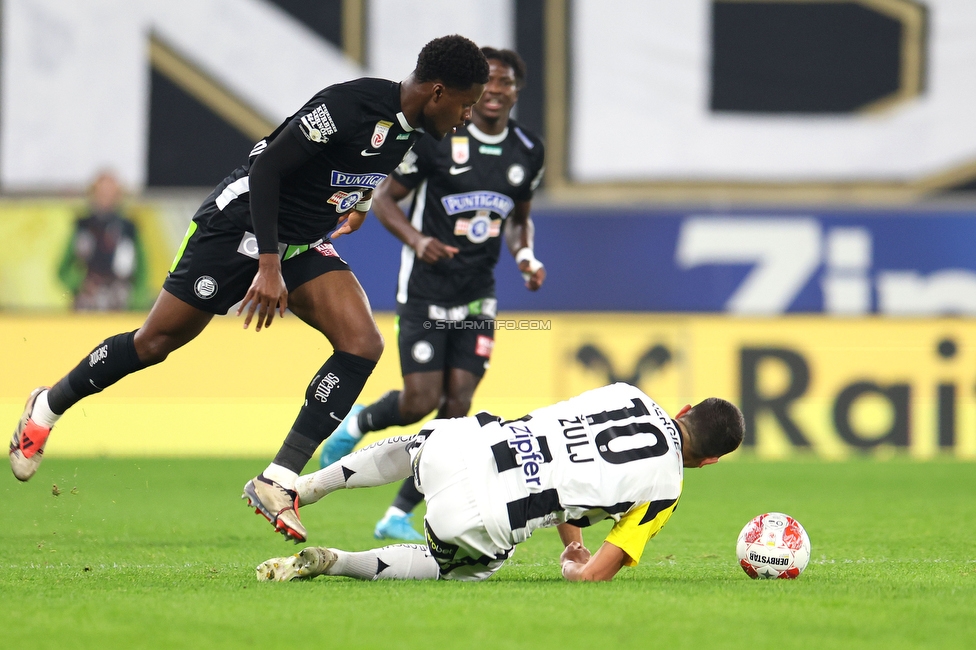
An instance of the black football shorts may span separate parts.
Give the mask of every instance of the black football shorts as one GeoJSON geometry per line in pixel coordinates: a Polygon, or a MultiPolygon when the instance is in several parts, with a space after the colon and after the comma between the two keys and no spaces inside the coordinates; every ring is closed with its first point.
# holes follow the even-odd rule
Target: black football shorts
{"type": "Polygon", "coordinates": [[[397,336],[402,374],[443,370],[447,368],[459,368],[470,372],[478,377],[482,377],[487,369],[494,344],[494,320],[478,317],[470,317],[460,321],[448,321],[434,320],[414,315],[398,315],[397,320],[397,336]]]}
{"type": "MultiPolygon", "coordinates": [[[[213,203],[208,201],[198,211],[192,221],[163,286],[169,293],[198,309],[215,314],[225,314],[244,298],[258,269],[257,241],[253,234],[242,230],[223,216],[213,203]]],[[[281,270],[287,289],[291,292],[304,283],[330,271],[349,269],[326,237],[319,243],[299,246],[280,244],[279,249],[282,259],[281,270]]]]}

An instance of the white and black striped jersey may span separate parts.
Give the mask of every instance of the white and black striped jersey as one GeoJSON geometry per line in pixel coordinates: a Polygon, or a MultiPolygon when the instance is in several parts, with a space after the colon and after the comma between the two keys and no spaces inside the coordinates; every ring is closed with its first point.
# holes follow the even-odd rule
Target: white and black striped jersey
{"type": "Polygon", "coordinates": [[[626,551],[629,564],[637,564],[647,541],[660,530],[675,508],[682,489],[683,469],[680,432],[676,423],[658,404],[634,386],[619,383],[586,392],[563,402],[535,410],[521,420],[504,422],[484,412],[469,418],[435,422],[433,437],[442,434],[439,424],[445,422],[444,434],[453,434],[474,486],[485,526],[494,543],[505,549],[528,538],[535,529],[568,522],[583,528],[609,517],[616,522],[607,540],[626,551]]]}
{"type": "Polygon", "coordinates": [[[506,130],[495,136],[485,134],[471,124],[438,141],[429,136],[421,138],[393,174],[394,179],[415,192],[410,210],[411,223],[418,230],[460,250],[454,257],[431,265],[418,261],[411,247],[403,246],[397,296],[398,305],[417,306],[419,313],[425,313],[424,304],[455,306],[495,296],[494,268],[499,258],[504,224],[518,201],[529,201],[542,178],[544,162],[544,146],[539,138],[510,119],[506,130]]]}
{"type": "Polygon", "coordinates": [[[302,244],[317,241],[335,228],[339,215],[349,211],[363,196],[363,191],[375,188],[400,162],[421,133],[410,126],[400,108],[400,84],[382,79],[363,78],[327,87],[316,94],[296,113],[288,118],[270,135],[256,144],[245,163],[224,180],[214,191],[216,206],[238,226],[245,230],[251,230],[248,175],[250,166],[270,142],[280,137],[294,137],[312,157],[295,171],[281,179],[278,209],[278,241],[290,244],[302,244]]]}

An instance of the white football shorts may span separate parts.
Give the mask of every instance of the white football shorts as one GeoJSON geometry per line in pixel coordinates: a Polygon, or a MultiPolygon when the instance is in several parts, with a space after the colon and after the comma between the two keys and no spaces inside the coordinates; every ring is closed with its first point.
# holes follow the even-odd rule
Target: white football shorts
{"type": "Polygon", "coordinates": [[[461,447],[464,443],[465,432],[448,426],[434,431],[414,453],[419,455],[416,462],[418,487],[425,495],[427,510],[425,521],[425,532],[430,550],[440,567],[440,578],[464,581],[478,581],[488,579],[512,554],[515,548],[501,548],[495,545],[489,536],[475,498],[474,487],[464,462],[461,447]]]}

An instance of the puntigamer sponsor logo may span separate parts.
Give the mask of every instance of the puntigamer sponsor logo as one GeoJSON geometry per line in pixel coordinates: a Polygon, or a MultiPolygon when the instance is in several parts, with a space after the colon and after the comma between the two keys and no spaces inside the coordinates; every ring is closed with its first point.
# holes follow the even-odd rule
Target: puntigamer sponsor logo
{"type": "Polygon", "coordinates": [[[367,173],[359,174],[337,171],[333,170],[331,178],[331,186],[336,187],[359,188],[375,188],[385,179],[387,175],[382,173],[367,173]]]}
{"type": "Polygon", "coordinates": [[[481,191],[461,194],[447,195],[440,200],[448,215],[454,215],[464,212],[480,210],[488,210],[496,213],[504,218],[514,209],[514,201],[509,197],[499,193],[487,191],[481,191]]]}
{"type": "Polygon", "coordinates": [[[749,561],[775,566],[785,566],[790,563],[790,559],[787,557],[775,557],[762,555],[750,550],[749,555],[749,561]]]}

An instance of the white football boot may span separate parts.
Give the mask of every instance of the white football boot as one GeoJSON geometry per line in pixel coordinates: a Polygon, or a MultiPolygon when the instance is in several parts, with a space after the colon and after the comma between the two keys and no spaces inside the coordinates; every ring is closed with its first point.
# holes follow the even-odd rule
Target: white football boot
{"type": "Polygon", "coordinates": [[[31,415],[35,401],[40,393],[48,389],[48,387],[39,387],[32,391],[25,405],[25,409],[12,437],[9,448],[9,457],[13,473],[18,480],[27,481],[34,475],[43,459],[43,454],[51,429],[37,424],[31,419],[31,415]]]}
{"type": "Polygon", "coordinates": [[[307,532],[300,520],[298,512],[298,494],[293,490],[288,490],[276,482],[266,478],[262,474],[246,483],[242,499],[246,499],[249,506],[254,507],[256,513],[264,516],[285,538],[294,540],[296,544],[307,541],[307,532]]]}
{"type": "Polygon", "coordinates": [[[277,581],[282,582],[296,580],[310,579],[323,574],[336,563],[337,555],[328,548],[320,547],[309,547],[289,557],[269,559],[256,567],[257,581],[277,581]]]}

